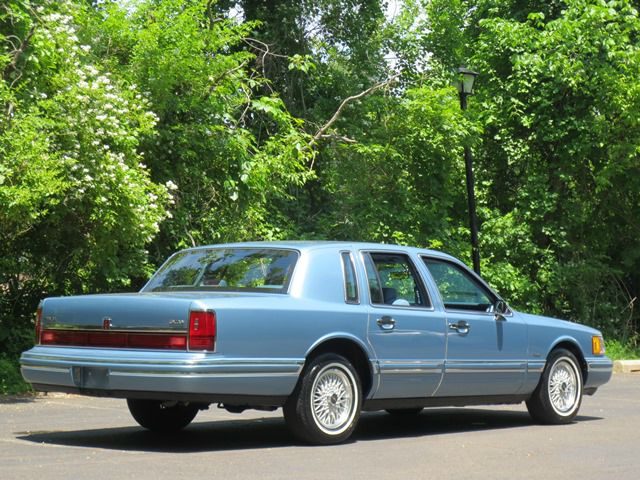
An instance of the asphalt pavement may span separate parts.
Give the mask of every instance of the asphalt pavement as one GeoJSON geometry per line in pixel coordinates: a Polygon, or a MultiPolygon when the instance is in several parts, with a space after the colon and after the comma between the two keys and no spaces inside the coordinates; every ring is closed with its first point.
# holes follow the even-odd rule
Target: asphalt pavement
{"type": "Polygon", "coordinates": [[[346,444],[327,447],[313,447],[300,444],[289,434],[279,411],[271,413],[251,411],[236,416],[214,407],[201,413],[187,429],[173,436],[157,436],[138,427],[129,414],[124,400],[100,399],[55,394],[27,399],[0,399],[0,480],[29,479],[226,479],[439,479],[596,479],[636,480],[640,477],[640,374],[618,374],[593,397],[585,397],[577,421],[566,426],[542,426],[532,423],[523,405],[474,408],[441,408],[424,410],[419,416],[400,420],[382,412],[364,413],[352,439],[346,444]]]}

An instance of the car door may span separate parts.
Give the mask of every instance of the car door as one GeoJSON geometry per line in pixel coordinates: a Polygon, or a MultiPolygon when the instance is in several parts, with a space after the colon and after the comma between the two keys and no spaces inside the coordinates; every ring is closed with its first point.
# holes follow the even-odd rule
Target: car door
{"type": "Polygon", "coordinates": [[[509,395],[518,393],[523,384],[526,370],[527,334],[527,326],[522,320],[508,312],[503,315],[493,314],[494,306],[499,297],[492,292],[469,270],[455,262],[444,259],[424,256],[423,260],[439,291],[446,315],[447,329],[447,354],[443,379],[436,396],[470,396],[509,395]]]}
{"type": "Polygon", "coordinates": [[[435,311],[425,288],[409,256],[403,253],[389,252],[363,252],[362,257],[365,267],[369,296],[368,340],[377,357],[380,375],[379,385],[374,398],[420,398],[432,395],[436,390],[442,378],[445,352],[445,319],[441,312],[435,311]]]}

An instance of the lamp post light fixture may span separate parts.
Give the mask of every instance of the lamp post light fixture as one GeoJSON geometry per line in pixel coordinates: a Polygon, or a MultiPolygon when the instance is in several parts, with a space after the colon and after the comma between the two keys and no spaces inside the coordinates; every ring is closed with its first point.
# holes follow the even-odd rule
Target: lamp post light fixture
{"type": "MultiPolygon", "coordinates": [[[[473,270],[480,276],[480,262],[478,242],[478,225],[476,213],[476,205],[474,187],[474,178],[471,151],[468,145],[464,145],[464,153],[469,216],[469,221],[471,236],[473,270]]],[[[467,96],[473,94],[473,85],[478,73],[461,66],[457,71],[459,77],[458,82],[458,88],[460,99],[460,105],[463,112],[467,107],[467,96]]]]}

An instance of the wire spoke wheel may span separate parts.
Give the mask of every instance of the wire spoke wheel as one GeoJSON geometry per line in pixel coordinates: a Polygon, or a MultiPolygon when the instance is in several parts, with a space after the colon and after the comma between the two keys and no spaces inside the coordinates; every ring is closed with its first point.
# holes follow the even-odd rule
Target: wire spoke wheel
{"type": "Polygon", "coordinates": [[[553,365],[549,377],[548,384],[549,398],[554,409],[560,414],[565,414],[571,410],[575,405],[578,391],[578,386],[577,373],[572,364],[565,360],[560,360],[553,365]]]}
{"type": "Polygon", "coordinates": [[[583,391],[583,380],[579,362],[572,352],[563,348],[558,348],[549,355],[546,366],[539,384],[525,404],[534,420],[544,424],[563,424],[570,423],[576,416],[580,407],[583,391]]]}
{"type": "Polygon", "coordinates": [[[299,438],[312,444],[335,444],[344,441],[353,433],[359,418],[362,401],[360,378],[350,361],[340,355],[332,353],[326,353],[313,358],[309,363],[295,389],[283,407],[285,419],[290,429],[299,438]]]}
{"type": "Polygon", "coordinates": [[[347,427],[353,412],[355,391],[354,382],[349,373],[344,367],[338,364],[332,364],[327,366],[317,375],[312,387],[312,412],[314,420],[320,429],[329,434],[339,432],[347,427]]]}

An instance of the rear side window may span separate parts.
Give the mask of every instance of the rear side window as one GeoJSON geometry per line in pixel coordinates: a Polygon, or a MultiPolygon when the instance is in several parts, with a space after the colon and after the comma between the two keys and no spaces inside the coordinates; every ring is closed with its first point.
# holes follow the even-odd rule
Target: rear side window
{"type": "Polygon", "coordinates": [[[408,307],[430,307],[431,305],[416,271],[407,255],[392,253],[370,253],[365,255],[365,262],[368,277],[372,303],[408,307]]]}
{"type": "Polygon", "coordinates": [[[358,287],[353,259],[349,252],[341,252],[341,256],[343,268],[344,278],[345,301],[348,303],[352,303],[356,304],[359,303],[358,287]]]}

